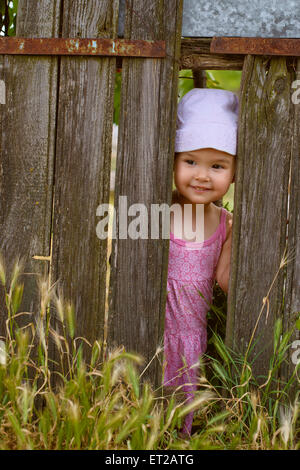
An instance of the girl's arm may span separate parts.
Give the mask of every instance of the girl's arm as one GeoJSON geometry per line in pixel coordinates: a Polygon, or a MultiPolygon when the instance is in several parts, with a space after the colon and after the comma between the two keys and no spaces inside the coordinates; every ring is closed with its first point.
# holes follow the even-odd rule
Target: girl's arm
{"type": "Polygon", "coordinates": [[[221,254],[216,268],[216,280],[224,292],[228,293],[229,278],[230,272],[230,258],[231,252],[232,230],[232,216],[230,213],[230,218],[228,224],[227,236],[222,248],[221,254]]]}

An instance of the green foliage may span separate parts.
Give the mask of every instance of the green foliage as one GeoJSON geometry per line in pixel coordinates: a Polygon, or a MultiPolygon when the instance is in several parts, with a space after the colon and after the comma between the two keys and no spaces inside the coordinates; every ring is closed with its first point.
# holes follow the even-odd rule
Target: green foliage
{"type": "MultiPolygon", "coordinates": [[[[209,76],[212,81],[218,85],[216,88],[226,89],[235,92],[239,91],[242,72],[241,71],[223,70],[213,70],[211,71],[206,71],[207,75],[209,76]]],[[[208,88],[214,88],[209,83],[208,84],[208,88]]]]}
{"type": "MultiPolygon", "coordinates": [[[[241,71],[206,71],[206,88],[219,88],[231,90],[236,92],[239,88],[241,76],[241,71]]],[[[194,87],[194,83],[192,70],[181,70],[179,74],[178,91],[178,98],[179,100],[189,91],[194,87]]],[[[122,73],[121,69],[117,68],[115,84],[114,107],[114,123],[119,124],[120,104],[121,87],[122,73]]]]}
{"type": "Polygon", "coordinates": [[[194,88],[194,84],[193,75],[191,70],[181,70],[179,74],[178,89],[178,98],[179,100],[189,91],[194,88]]]}
{"type": "MultiPolygon", "coordinates": [[[[206,87],[209,88],[226,89],[235,92],[239,91],[241,76],[241,71],[214,70],[212,71],[205,71],[206,75],[206,87]]],[[[189,91],[194,88],[194,83],[192,70],[181,70],[179,74],[178,95],[179,100],[189,91]]]]}
{"type": "Polygon", "coordinates": [[[122,74],[121,69],[117,69],[116,73],[115,84],[114,104],[114,114],[113,119],[114,123],[118,125],[119,124],[120,106],[121,88],[121,84],[122,74]]]}
{"type": "Polygon", "coordinates": [[[14,36],[16,33],[16,19],[18,4],[18,0],[0,0],[0,7],[1,35],[10,36],[14,36]]]}
{"type": "MultiPolygon", "coordinates": [[[[299,316],[296,322],[296,327],[299,331],[300,329],[300,316],[299,316]]],[[[300,314],[300,312],[297,313],[300,314]]]]}

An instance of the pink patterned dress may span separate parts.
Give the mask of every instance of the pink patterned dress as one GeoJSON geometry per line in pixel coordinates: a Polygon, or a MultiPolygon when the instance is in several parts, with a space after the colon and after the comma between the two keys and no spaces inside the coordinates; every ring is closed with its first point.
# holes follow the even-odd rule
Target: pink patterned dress
{"type": "MultiPolygon", "coordinates": [[[[212,301],[213,287],[216,268],[226,236],[226,210],[222,207],[219,226],[213,235],[202,243],[190,242],[175,238],[171,232],[170,236],[169,259],[167,289],[168,293],[166,306],[164,344],[165,358],[164,385],[175,387],[185,384],[182,388],[186,395],[187,399],[192,399],[193,393],[197,387],[197,367],[191,367],[199,361],[199,356],[205,353],[207,345],[207,323],[206,316],[212,301]],[[204,298],[200,296],[200,291],[204,298]]],[[[186,416],[184,427],[184,432],[190,433],[193,419],[193,412],[186,416]]]]}

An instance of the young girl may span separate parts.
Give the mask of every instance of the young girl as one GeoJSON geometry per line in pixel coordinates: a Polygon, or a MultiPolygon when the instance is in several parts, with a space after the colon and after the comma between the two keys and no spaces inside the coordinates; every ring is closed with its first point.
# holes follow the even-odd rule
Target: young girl
{"type": "MultiPolygon", "coordinates": [[[[164,343],[166,363],[164,377],[164,385],[172,390],[181,385],[188,400],[192,398],[197,386],[197,364],[201,355],[205,353],[207,344],[206,315],[212,300],[213,285],[215,278],[223,291],[228,292],[230,262],[232,215],[223,208],[217,207],[213,202],[219,200],[227,191],[234,178],[237,138],[238,100],[235,94],[228,91],[215,89],[193,89],[183,97],[178,106],[174,169],[174,179],[177,190],[173,192],[173,203],[179,203],[184,211],[184,204],[191,204],[193,230],[197,229],[196,224],[196,204],[202,204],[204,209],[204,243],[185,239],[183,226],[183,238],[179,239],[174,232],[174,219],[171,214],[171,223],[166,310],[164,343]]],[[[190,435],[193,419],[193,412],[185,418],[183,432],[190,435]]]]}

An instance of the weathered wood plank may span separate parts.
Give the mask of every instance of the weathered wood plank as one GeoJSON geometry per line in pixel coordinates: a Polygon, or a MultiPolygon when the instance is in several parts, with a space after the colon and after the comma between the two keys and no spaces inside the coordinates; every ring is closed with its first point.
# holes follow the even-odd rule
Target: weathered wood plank
{"type": "MultiPolygon", "coordinates": [[[[157,1],[132,0],[127,2],[125,38],[158,39],[166,40],[167,59],[123,59],[122,80],[122,92],[116,179],[115,206],[118,214],[119,195],[126,195],[128,206],[135,203],[144,203],[150,215],[150,204],[171,203],[172,175],[177,98],[178,66],[182,12],[182,0],[157,1]]],[[[168,240],[151,240],[149,230],[149,239],[118,239],[113,243],[108,341],[109,345],[124,345],[126,350],[140,353],[148,364],[155,355],[158,346],[162,346],[165,303],[166,299],[166,283],[168,256],[168,240]]],[[[157,384],[161,383],[161,362],[155,358],[144,377],[157,384]]]]}
{"type": "MultiPolygon", "coordinates": [[[[48,262],[33,260],[34,255],[48,256],[50,252],[50,244],[54,150],[56,97],[57,93],[57,57],[15,57],[1,56],[1,78],[6,84],[6,104],[0,104],[0,118],[1,124],[0,137],[1,141],[0,176],[0,250],[10,271],[17,255],[25,258],[25,272],[31,274],[22,277],[25,284],[23,301],[21,307],[24,311],[37,312],[39,302],[36,283],[37,274],[48,272],[48,262]]],[[[17,36],[28,37],[47,37],[58,36],[61,0],[50,1],[44,0],[33,2],[26,0],[19,0],[17,20],[17,36]]],[[[2,297],[0,307],[0,334],[4,333],[4,323],[6,314],[2,297]]]]}
{"type": "Polygon", "coordinates": [[[244,55],[214,54],[210,54],[210,48],[211,38],[183,38],[181,44],[180,69],[187,69],[218,70],[242,70],[243,67],[244,55]]]}
{"type": "Polygon", "coordinates": [[[193,55],[183,56],[180,60],[180,69],[191,69],[214,70],[242,70],[243,66],[244,56],[235,56],[211,54],[191,54],[193,55]]]}
{"type": "MultiPolygon", "coordinates": [[[[180,69],[191,69],[214,70],[242,70],[245,56],[245,54],[218,54],[210,52],[210,45],[213,38],[183,38],[181,44],[180,69]]],[[[294,57],[287,57],[287,63],[290,64],[294,62],[294,57]]]]}
{"type": "MultiPolygon", "coordinates": [[[[294,100],[294,119],[291,124],[291,129],[293,133],[293,143],[291,161],[291,173],[290,184],[289,207],[288,242],[288,261],[286,269],[286,284],[285,295],[284,318],[284,331],[294,328],[294,332],[290,340],[291,346],[288,351],[287,361],[282,368],[282,375],[285,380],[289,380],[296,366],[299,359],[300,339],[300,331],[295,328],[295,323],[300,316],[300,265],[299,261],[300,257],[300,190],[300,124],[300,113],[299,92],[293,87],[292,92],[297,94],[291,99],[294,100]]],[[[300,61],[298,59],[295,79],[300,81],[300,61]]],[[[293,386],[295,393],[299,388],[299,383],[296,379],[293,386]]],[[[298,90],[300,84],[296,84],[298,90]]]]}
{"type": "Polygon", "coordinates": [[[268,367],[273,345],[273,328],[276,317],[282,316],[283,286],[283,270],[278,271],[286,243],[286,226],[288,183],[291,147],[290,119],[292,118],[292,108],[290,95],[292,75],[286,68],[286,58],[273,58],[269,60],[260,57],[246,56],[241,87],[238,160],[235,188],[231,278],[228,301],[227,344],[243,353],[247,350],[254,331],[253,340],[257,342],[249,359],[262,352],[255,362],[254,371],[256,376],[268,374],[268,367]],[[262,312],[263,300],[267,295],[272,284],[272,288],[262,312]]]}
{"type": "MultiPolygon", "coordinates": [[[[109,202],[109,187],[111,152],[115,66],[115,58],[73,57],[61,57],[57,128],[54,208],[52,277],[54,281],[58,280],[65,298],[74,304],[76,319],[76,336],[82,336],[91,342],[103,338],[104,324],[106,267],[107,259],[107,240],[98,239],[96,233],[97,218],[96,213],[98,205],[109,202]]],[[[116,37],[118,0],[91,1],[79,0],[75,1],[65,0],[62,21],[62,37],[116,37]]]]}

